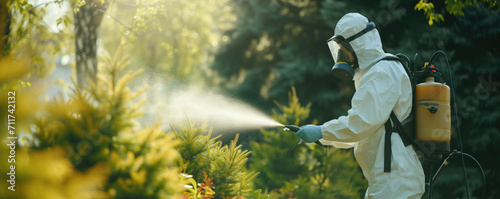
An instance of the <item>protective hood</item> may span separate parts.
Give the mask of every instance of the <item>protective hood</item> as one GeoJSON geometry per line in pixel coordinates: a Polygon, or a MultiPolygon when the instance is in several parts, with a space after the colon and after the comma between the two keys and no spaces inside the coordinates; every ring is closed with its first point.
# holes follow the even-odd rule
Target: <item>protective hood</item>
{"type": "MultiPolygon", "coordinates": [[[[351,45],[357,57],[359,66],[359,70],[364,70],[372,66],[378,60],[386,56],[386,55],[382,48],[382,45],[379,33],[376,29],[370,31],[356,39],[350,42],[351,45]]],[[[340,35],[346,38],[350,37],[366,28],[366,27],[369,22],[367,18],[362,15],[358,13],[348,13],[341,18],[338,22],[335,28],[335,35],[340,35]]]]}

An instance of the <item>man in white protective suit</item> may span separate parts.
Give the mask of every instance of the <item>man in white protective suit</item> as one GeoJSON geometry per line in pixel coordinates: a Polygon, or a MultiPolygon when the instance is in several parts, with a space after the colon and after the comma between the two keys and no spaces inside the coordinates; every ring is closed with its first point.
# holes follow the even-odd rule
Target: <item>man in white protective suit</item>
{"type": "Polygon", "coordinates": [[[306,142],[314,142],[318,140],[324,144],[329,144],[339,148],[349,148],[354,147],[354,154],[369,184],[364,198],[379,198],[383,199],[402,198],[421,198],[425,190],[424,173],[420,162],[412,146],[405,146],[399,134],[389,132],[391,149],[389,165],[391,171],[384,171],[385,124],[393,110],[400,122],[410,115],[412,104],[412,92],[410,80],[400,62],[380,59],[394,55],[383,52],[380,36],[373,22],[369,23],[367,18],[357,13],[349,13],[342,17],[338,22],[335,28],[335,35],[327,41],[335,63],[332,71],[336,76],[353,78],[356,90],[351,102],[351,108],[346,115],[329,121],[321,125],[306,125],[294,134],[306,142]]]}

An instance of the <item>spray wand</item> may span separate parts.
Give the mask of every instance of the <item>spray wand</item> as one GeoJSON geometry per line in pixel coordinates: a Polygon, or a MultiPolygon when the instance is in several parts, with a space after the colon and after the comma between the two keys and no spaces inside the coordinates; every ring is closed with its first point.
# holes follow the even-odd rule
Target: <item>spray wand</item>
{"type": "MultiPolygon", "coordinates": [[[[282,130],[287,131],[291,131],[296,132],[300,130],[301,128],[297,126],[293,125],[283,125],[286,127],[282,130]]],[[[323,145],[319,140],[315,142],[317,144],[324,148],[328,148],[332,147],[328,145],[323,145]]],[[[290,152],[303,142],[303,141],[301,138],[300,141],[291,149],[288,151],[290,152]]]]}

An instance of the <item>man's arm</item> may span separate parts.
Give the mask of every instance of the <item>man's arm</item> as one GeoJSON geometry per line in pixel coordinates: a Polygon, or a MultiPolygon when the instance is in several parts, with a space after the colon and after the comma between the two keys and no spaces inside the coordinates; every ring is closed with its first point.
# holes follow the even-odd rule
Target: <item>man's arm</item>
{"type": "MultiPolygon", "coordinates": [[[[348,112],[348,116],[342,116],[337,119],[324,123],[322,127],[322,131],[323,139],[328,141],[357,142],[371,135],[384,125],[401,94],[401,82],[393,70],[383,70],[386,66],[374,68],[367,72],[361,81],[359,86],[353,97],[351,104],[351,108],[348,112]]],[[[382,61],[377,64],[383,64],[382,61]]],[[[389,63],[387,67],[392,66],[389,63]]]]}

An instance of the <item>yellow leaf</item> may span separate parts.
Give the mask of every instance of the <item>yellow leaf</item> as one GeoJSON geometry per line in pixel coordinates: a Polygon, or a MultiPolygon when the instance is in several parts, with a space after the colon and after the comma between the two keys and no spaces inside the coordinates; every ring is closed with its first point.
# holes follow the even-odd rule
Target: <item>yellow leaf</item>
{"type": "Polygon", "coordinates": [[[138,171],[131,171],[130,174],[131,177],[134,182],[138,184],[144,184],[146,180],[146,172],[145,170],[142,170],[138,171]]]}

